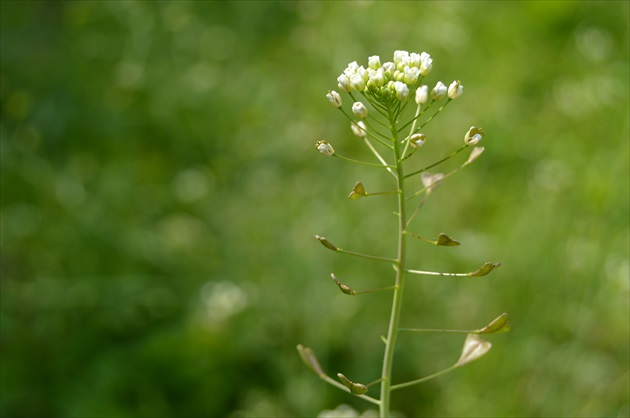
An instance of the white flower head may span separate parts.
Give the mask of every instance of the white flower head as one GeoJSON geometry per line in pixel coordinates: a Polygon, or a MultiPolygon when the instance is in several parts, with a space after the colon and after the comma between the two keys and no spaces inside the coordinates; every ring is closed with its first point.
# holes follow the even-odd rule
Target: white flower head
{"type": "Polygon", "coordinates": [[[415,100],[418,105],[422,105],[427,102],[428,98],[428,87],[427,85],[423,85],[416,90],[415,100]]]}
{"type": "Polygon", "coordinates": [[[408,86],[404,82],[398,81],[397,81],[393,83],[394,91],[395,89],[397,99],[402,102],[406,100],[408,98],[409,94],[409,90],[408,86]]]}
{"type": "Polygon", "coordinates": [[[446,95],[447,91],[447,87],[440,81],[438,81],[438,82],[434,88],[431,93],[433,100],[437,101],[441,99],[446,95]]]}
{"type": "Polygon", "coordinates": [[[339,93],[333,90],[330,90],[326,95],[326,96],[334,107],[338,108],[342,106],[342,101],[341,97],[339,93]]]}
{"type": "Polygon", "coordinates": [[[326,156],[330,156],[334,155],[335,152],[333,147],[326,141],[317,141],[315,145],[317,150],[322,154],[326,156]]]}
{"type": "Polygon", "coordinates": [[[368,67],[375,70],[379,69],[381,66],[380,57],[375,55],[376,56],[370,56],[368,59],[368,67]]]}
{"type": "Polygon", "coordinates": [[[448,91],[448,97],[451,99],[455,99],[461,95],[463,91],[463,86],[459,80],[457,80],[452,82],[449,86],[448,91]]]}
{"type": "Polygon", "coordinates": [[[362,119],[366,117],[368,114],[368,110],[365,105],[361,102],[355,102],[352,107],[352,112],[358,117],[362,119]]]}
{"type": "Polygon", "coordinates": [[[473,126],[468,130],[468,131],[465,136],[464,141],[467,146],[473,146],[477,144],[483,137],[485,135],[484,131],[480,128],[473,126]]]}
{"type": "Polygon", "coordinates": [[[352,122],[351,127],[352,131],[356,136],[361,138],[366,136],[367,132],[367,127],[363,121],[358,121],[360,122],[352,122]]]}

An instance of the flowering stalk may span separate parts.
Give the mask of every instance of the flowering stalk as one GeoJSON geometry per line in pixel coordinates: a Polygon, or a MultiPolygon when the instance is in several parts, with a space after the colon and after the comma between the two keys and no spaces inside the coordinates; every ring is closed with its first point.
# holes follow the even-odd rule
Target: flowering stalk
{"type": "Polygon", "coordinates": [[[459,246],[459,242],[442,233],[433,241],[408,230],[410,223],[433,191],[462,168],[468,166],[482,154],[484,148],[474,147],[484,136],[483,129],[472,126],[464,136],[464,144],[439,160],[420,169],[405,170],[405,165],[410,164],[419,149],[427,146],[427,135],[420,131],[451,102],[461,96],[464,88],[460,81],[453,81],[448,87],[439,80],[432,90],[422,82],[432,69],[432,58],[426,53],[416,54],[395,50],[393,62],[382,63],[378,56],[369,57],[367,69],[353,61],[337,79],[339,88],[350,96],[351,112],[345,111],[341,94],[330,90],[326,96],[332,105],[340,110],[351,122],[351,129],[355,137],[363,140],[367,147],[377,159],[379,163],[368,163],[339,155],[329,142],[321,140],[316,143],[317,150],[325,156],[333,156],[350,162],[385,168],[395,178],[395,191],[367,193],[362,182],[357,182],[347,198],[354,200],[369,196],[395,195],[398,207],[397,245],[395,258],[365,254],[341,249],[322,236],[314,236],[323,246],[333,251],[357,257],[392,263],[395,273],[392,285],[376,289],[356,291],[330,274],[341,292],[349,296],[393,290],[392,306],[386,335],[383,339],[385,346],[380,377],[367,385],[352,381],[341,373],[337,373],[338,382],[324,373],[311,349],[299,344],[298,350],[305,364],[321,379],[379,406],[379,417],[389,417],[391,408],[390,399],[393,390],[421,383],[456,369],[486,354],[491,347],[490,343],[481,339],[478,334],[505,332],[510,329],[507,314],[503,314],[485,327],[473,331],[400,327],[405,282],[407,274],[449,277],[482,277],[499,267],[500,263],[487,262],[476,270],[466,273],[432,272],[408,267],[407,238],[411,237],[436,246],[459,246]],[[394,383],[394,356],[398,334],[402,332],[422,332],[467,333],[460,359],[451,367],[408,382],[394,383]],[[429,170],[449,160],[469,147],[473,147],[468,159],[458,167],[446,174],[430,174],[429,170]],[[421,194],[425,195],[409,216],[407,209],[408,202],[421,194]],[[414,102],[418,106],[410,120],[404,121],[405,111],[408,105],[414,102]],[[380,395],[378,399],[367,394],[369,387],[380,383],[380,395]],[[431,116],[421,121],[424,114],[434,104],[439,107],[431,116]],[[384,149],[378,150],[368,138],[376,140],[384,149]],[[409,133],[405,136],[400,133],[411,125],[409,133]],[[407,193],[408,185],[416,189],[407,193]],[[422,178],[418,188],[417,174],[422,178]]]}

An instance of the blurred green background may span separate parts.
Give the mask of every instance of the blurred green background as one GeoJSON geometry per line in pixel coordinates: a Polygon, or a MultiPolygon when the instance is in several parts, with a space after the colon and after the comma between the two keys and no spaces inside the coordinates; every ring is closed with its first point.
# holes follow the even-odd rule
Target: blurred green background
{"type": "MultiPolygon", "coordinates": [[[[475,281],[413,277],[406,292],[402,325],[413,327],[479,328],[506,310],[512,317],[514,332],[490,337],[495,347],[486,358],[431,382],[394,392],[393,407],[407,416],[478,417],[496,416],[616,417],[629,416],[629,249],[628,2],[265,2],[5,1],[0,2],[1,100],[1,224],[0,411],[3,417],[207,417],[312,416],[346,402],[361,412],[372,407],[318,380],[301,364],[294,348],[299,342],[312,347],[326,370],[364,382],[378,378],[390,303],[388,293],[345,298],[329,279],[330,271],[358,290],[391,283],[392,267],[338,255],[324,249],[312,236],[319,233],[345,249],[393,256],[396,223],[390,199],[346,200],[354,181],[362,180],[369,192],[391,188],[388,175],[320,156],[312,144],[326,138],[341,153],[359,159],[371,158],[324,96],[350,61],[366,65],[370,54],[390,61],[395,49],[431,53],[435,63],[427,82],[462,80],[464,94],[427,127],[428,143],[410,164],[421,167],[459,146],[469,126],[483,126],[485,155],[434,193],[413,225],[416,232],[431,238],[444,231],[463,242],[462,247],[444,248],[412,243],[418,269],[469,272],[487,261],[502,261],[501,269],[475,281]]],[[[395,364],[398,382],[428,375],[456,362],[464,336],[402,335],[395,364]]]]}

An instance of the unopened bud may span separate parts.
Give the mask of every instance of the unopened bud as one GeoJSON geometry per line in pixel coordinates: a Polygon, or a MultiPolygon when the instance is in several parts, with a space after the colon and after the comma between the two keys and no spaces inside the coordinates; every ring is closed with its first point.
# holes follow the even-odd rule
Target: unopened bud
{"type": "Polygon", "coordinates": [[[428,96],[428,87],[427,85],[423,85],[416,90],[415,100],[418,105],[422,105],[427,102],[428,96]]]}
{"type": "Polygon", "coordinates": [[[463,91],[463,86],[459,80],[456,80],[451,83],[448,89],[448,97],[451,99],[455,99],[461,95],[463,91]]]}
{"type": "Polygon", "coordinates": [[[327,93],[326,96],[334,107],[339,108],[342,104],[342,100],[340,94],[333,90],[327,93]]]}
{"type": "Polygon", "coordinates": [[[352,112],[358,117],[362,119],[366,117],[368,113],[368,109],[366,107],[362,102],[355,102],[352,107],[352,112]]]}
{"type": "Polygon", "coordinates": [[[408,86],[404,82],[398,81],[397,81],[393,83],[397,98],[400,102],[404,101],[408,98],[409,94],[409,90],[408,86]]]}
{"type": "Polygon", "coordinates": [[[440,81],[438,81],[438,82],[431,92],[432,99],[436,101],[440,100],[441,99],[446,95],[447,91],[447,87],[440,81]]]}
{"type": "Polygon", "coordinates": [[[358,121],[360,122],[352,122],[351,127],[353,133],[357,136],[361,138],[361,137],[365,137],[367,133],[367,128],[364,122],[362,121],[358,121]]]}

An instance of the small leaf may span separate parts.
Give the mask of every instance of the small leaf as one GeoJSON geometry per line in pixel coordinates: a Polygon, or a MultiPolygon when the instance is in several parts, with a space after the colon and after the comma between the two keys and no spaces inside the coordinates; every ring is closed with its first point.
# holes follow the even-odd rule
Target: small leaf
{"type": "Polygon", "coordinates": [[[315,238],[321,242],[325,247],[334,251],[337,251],[338,249],[336,246],[331,243],[324,237],[317,235],[315,235],[315,238]]]}
{"type": "Polygon", "coordinates": [[[353,382],[351,381],[341,373],[338,373],[337,375],[340,381],[349,389],[352,394],[359,395],[365,394],[368,390],[367,386],[362,384],[353,382]]]}
{"type": "Polygon", "coordinates": [[[461,355],[459,359],[455,365],[455,367],[460,367],[473,361],[476,360],[484,355],[491,349],[492,345],[489,341],[482,340],[478,335],[470,333],[472,334],[468,334],[463,347],[461,355]]]}
{"type": "Polygon", "coordinates": [[[298,344],[297,349],[302,360],[308,368],[318,376],[321,377],[327,375],[323,371],[317,359],[311,349],[298,344]]]}
{"type": "Polygon", "coordinates": [[[366,192],[364,186],[359,180],[354,186],[353,190],[350,193],[348,197],[351,200],[355,200],[366,196],[366,192]]]}
{"type": "Polygon", "coordinates": [[[484,334],[489,334],[493,333],[495,334],[507,332],[511,330],[511,325],[509,321],[509,316],[507,313],[503,313],[489,324],[483,328],[479,330],[479,333],[484,334]]]}
{"type": "Polygon", "coordinates": [[[475,271],[471,273],[470,274],[471,277],[477,277],[484,276],[491,272],[493,269],[497,268],[502,264],[500,263],[496,263],[486,262],[482,267],[475,271]]]}
{"type": "Polygon", "coordinates": [[[440,233],[436,242],[435,243],[436,246],[459,246],[460,242],[451,238],[447,235],[443,233],[440,233]]]}
{"type": "Polygon", "coordinates": [[[345,284],[339,281],[334,274],[331,273],[331,276],[339,288],[344,294],[351,295],[356,295],[356,293],[352,288],[345,284]]]}

